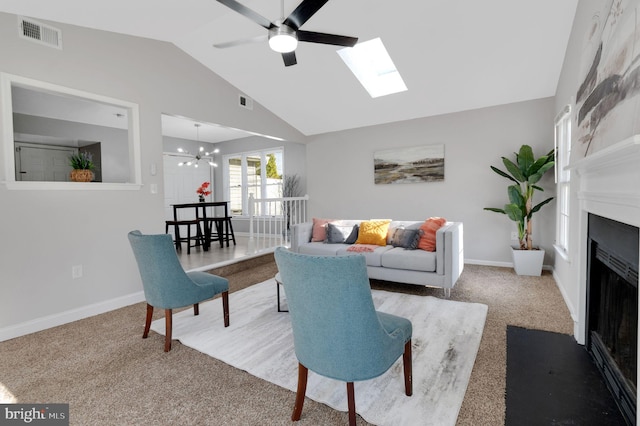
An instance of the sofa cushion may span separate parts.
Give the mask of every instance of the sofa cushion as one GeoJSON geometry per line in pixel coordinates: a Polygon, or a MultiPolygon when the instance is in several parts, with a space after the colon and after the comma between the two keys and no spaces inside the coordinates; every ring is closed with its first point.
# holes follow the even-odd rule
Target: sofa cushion
{"type": "Polygon", "coordinates": [[[346,251],[346,248],[350,245],[342,244],[326,244],[323,242],[310,242],[312,243],[303,244],[299,246],[298,252],[302,254],[315,255],[319,255],[336,256],[340,248],[344,247],[346,251]]]}
{"type": "Polygon", "coordinates": [[[370,244],[382,246],[387,246],[387,233],[391,220],[371,220],[369,221],[361,221],[359,229],[356,244],[370,244]]]}
{"type": "Polygon", "coordinates": [[[338,222],[329,222],[327,225],[327,238],[326,242],[330,244],[339,244],[337,243],[353,244],[357,240],[358,232],[358,225],[342,225],[338,222]]]}
{"type": "Polygon", "coordinates": [[[418,244],[418,248],[424,250],[432,252],[436,250],[436,231],[446,223],[446,219],[439,217],[431,217],[425,221],[425,222],[420,228],[424,232],[418,244]]]}
{"type": "Polygon", "coordinates": [[[340,248],[337,251],[337,255],[364,255],[365,257],[367,266],[374,266],[379,267],[383,265],[381,259],[384,254],[394,248],[391,246],[379,246],[375,248],[372,252],[352,252],[348,251],[349,245],[336,245],[340,248]]]}
{"type": "Polygon", "coordinates": [[[411,270],[429,272],[436,272],[436,253],[422,250],[407,250],[398,247],[387,251],[381,257],[381,266],[388,268],[411,270]]]}

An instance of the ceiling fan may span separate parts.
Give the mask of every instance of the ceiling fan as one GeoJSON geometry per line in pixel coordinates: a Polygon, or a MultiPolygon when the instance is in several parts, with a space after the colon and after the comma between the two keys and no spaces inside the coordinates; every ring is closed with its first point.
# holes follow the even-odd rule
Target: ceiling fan
{"type": "Polygon", "coordinates": [[[285,66],[291,66],[297,63],[295,52],[298,41],[352,47],[357,43],[358,38],[303,30],[298,29],[317,12],[329,0],[303,0],[288,17],[284,20],[284,0],[281,1],[281,19],[274,22],[270,21],[256,12],[248,8],[235,0],[216,0],[219,2],[244,16],[268,30],[268,34],[251,38],[212,45],[218,48],[226,48],[244,44],[268,40],[271,49],[282,54],[285,66]]]}

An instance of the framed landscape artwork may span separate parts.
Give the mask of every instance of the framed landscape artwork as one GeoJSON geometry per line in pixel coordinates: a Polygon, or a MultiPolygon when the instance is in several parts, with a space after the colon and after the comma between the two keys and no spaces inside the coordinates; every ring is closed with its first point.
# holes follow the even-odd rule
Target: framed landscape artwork
{"type": "Polygon", "coordinates": [[[415,183],[444,181],[444,145],[440,144],[378,151],[374,152],[374,178],[375,184],[392,184],[415,183]]]}

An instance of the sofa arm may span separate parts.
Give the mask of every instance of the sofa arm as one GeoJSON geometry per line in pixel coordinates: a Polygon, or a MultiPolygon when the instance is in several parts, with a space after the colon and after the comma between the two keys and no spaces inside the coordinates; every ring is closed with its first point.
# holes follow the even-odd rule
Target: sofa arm
{"type": "Polygon", "coordinates": [[[291,229],[291,245],[290,250],[297,253],[299,250],[300,245],[307,243],[311,240],[313,224],[312,222],[306,222],[293,225],[291,229]]]}
{"type": "Polygon", "coordinates": [[[464,265],[463,236],[463,226],[462,222],[448,222],[436,232],[436,270],[437,274],[445,276],[444,288],[452,288],[462,272],[464,265]]]}

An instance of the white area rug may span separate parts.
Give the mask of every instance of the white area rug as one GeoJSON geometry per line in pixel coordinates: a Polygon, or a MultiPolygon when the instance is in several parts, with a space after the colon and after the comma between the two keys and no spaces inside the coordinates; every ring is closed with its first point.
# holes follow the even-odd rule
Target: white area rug
{"type": "MultiPolygon", "coordinates": [[[[425,297],[373,290],[373,298],[377,310],[408,318],[412,321],[413,329],[412,347],[414,392],[412,397],[405,396],[401,357],[384,375],[374,379],[355,383],[356,411],[368,422],[379,425],[455,425],[478,349],[486,318],[487,306],[425,297]]],[[[173,337],[188,346],[256,376],[295,392],[297,384],[297,360],[295,356],[289,314],[276,310],[276,285],[273,279],[230,294],[230,327],[223,328],[222,302],[218,299],[200,304],[200,316],[194,316],[192,308],[173,315],[173,337]]],[[[323,377],[310,371],[306,396],[341,411],[347,412],[346,383],[323,377]]],[[[164,335],[164,318],[152,322],[152,330],[164,335]]]]}

